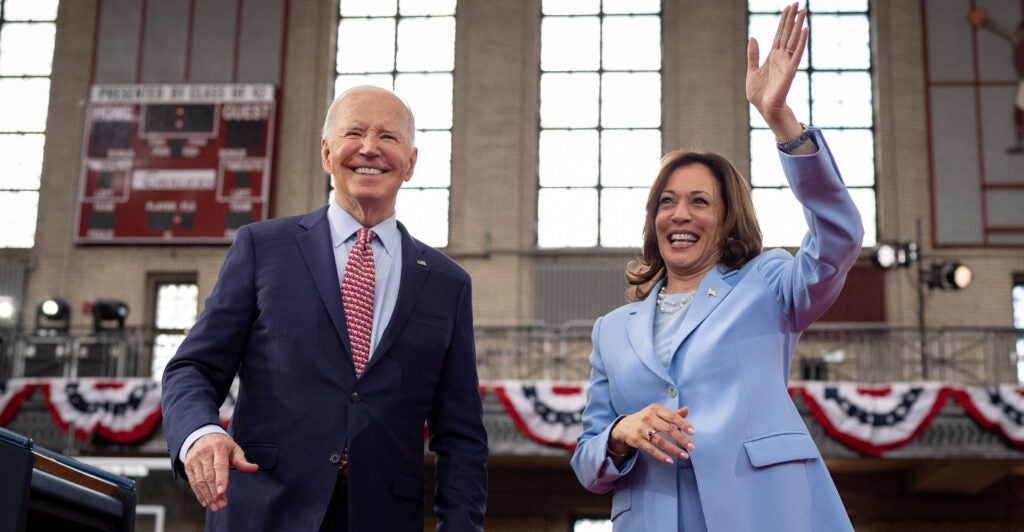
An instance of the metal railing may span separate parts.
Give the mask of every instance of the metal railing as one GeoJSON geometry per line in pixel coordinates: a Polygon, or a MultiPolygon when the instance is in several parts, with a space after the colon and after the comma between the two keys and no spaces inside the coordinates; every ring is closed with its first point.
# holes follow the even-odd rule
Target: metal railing
{"type": "MultiPolygon", "coordinates": [[[[926,380],[965,384],[1018,383],[1018,368],[1024,368],[1024,329],[989,327],[946,327],[925,329],[880,324],[818,323],[804,333],[797,346],[791,373],[791,379],[843,381],[874,383],[926,380]]],[[[30,333],[3,332],[7,341],[0,349],[0,379],[23,377],[129,377],[148,376],[154,336],[152,328],[129,327],[121,331],[97,333],[85,331],[55,336],[40,336],[30,333]]],[[[520,324],[477,324],[475,331],[479,374],[482,381],[509,379],[555,380],[589,380],[592,321],[586,320],[554,325],[536,323],[520,324]]]]}

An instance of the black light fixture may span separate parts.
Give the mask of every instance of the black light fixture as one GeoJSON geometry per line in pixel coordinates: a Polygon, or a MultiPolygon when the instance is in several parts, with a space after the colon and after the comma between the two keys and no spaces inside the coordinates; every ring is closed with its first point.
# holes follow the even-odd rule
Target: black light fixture
{"type": "Polygon", "coordinates": [[[110,299],[96,299],[92,305],[92,311],[94,330],[96,332],[108,330],[123,330],[124,326],[124,322],[129,313],[129,307],[123,302],[110,299]],[[112,326],[108,326],[108,322],[114,322],[112,326]]]}
{"type": "Polygon", "coordinates": [[[877,266],[887,270],[903,267],[909,267],[911,263],[915,262],[919,257],[917,244],[914,242],[905,242],[889,241],[879,243],[872,255],[872,260],[877,266]]]}
{"type": "Polygon", "coordinates": [[[969,286],[973,278],[973,272],[969,267],[957,261],[945,262],[931,263],[926,273],[924,281],[929,288],[947,289],[959,290],[969,286]]]}
{"type": "Polygon", "coordinates": [[[14,298],[6,295],[0,295],[0,326],[7,325],[13,325],[16,312],[16,308],[14,298]]]}
{"type": "Polygon", "coordinates": [[[35,318],[35,334],[38,336],[57,336],[67,334],[70,325],[71,309],[70,305],[64,300],[59,298],[49,298],[38,305],[35,318]]]}

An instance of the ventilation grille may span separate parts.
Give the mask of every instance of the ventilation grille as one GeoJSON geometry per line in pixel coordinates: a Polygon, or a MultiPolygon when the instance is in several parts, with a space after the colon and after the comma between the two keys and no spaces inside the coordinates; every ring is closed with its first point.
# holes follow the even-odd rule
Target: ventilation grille
{"type": "Polygon", "coordinates": [[[604,267],[569,265],[547,265],[536,267],[534,279],[534,318],[549,324],[559,324],[576,320],[592,320],[625,303],[625,291],[628,286],[625,277],[624,266],[614,267],[604,267]]]}

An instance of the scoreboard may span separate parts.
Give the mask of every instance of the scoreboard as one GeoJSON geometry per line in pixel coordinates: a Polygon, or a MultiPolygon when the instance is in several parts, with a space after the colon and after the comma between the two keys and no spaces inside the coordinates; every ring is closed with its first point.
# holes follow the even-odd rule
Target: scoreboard
{"type": "Polygon", "coordinates": [[[272,84],[137,84],[129,85],[93,85],[86,113],[75,242],[80,243],[191,243],[206,244],[229,243],[240,225],[268,218],[268,212],[276,111],[275,91],[272,84]]]}

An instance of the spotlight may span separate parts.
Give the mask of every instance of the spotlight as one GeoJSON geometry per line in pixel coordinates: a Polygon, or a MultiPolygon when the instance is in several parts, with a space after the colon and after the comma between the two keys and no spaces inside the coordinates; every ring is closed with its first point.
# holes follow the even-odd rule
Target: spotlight
{"type": "Polygon", "coordinates": [[[973,276],[973,272],[969,267],[959,262],[948,262],[934,263],[930,264],[927,274],[926,283],[929,288],[947,289],[947,288],[956,290],[966,288],[972,282],[973,276]]]}
{"type": "Polygon", "coordinates": [[[914,242],[897,242],[893,241],[880,243],[873,253],[872,258],[875,264],[884,269],[892,269],[902,267],[907,267],[918,258],[917,244],[914,242]]]}
{"type": "Polygon", "coordinates": [[[15,310],[14,299],[10,296],[6,296],[0,295],[0,322],[9,322],[14,320],[15,310]]]}
{"type": "Polygon", "coordinates": [[[66,301],[56,298],[51,298],[42,302],[37,308],[35,322],[36,336],[55,336],[67,333],[70,323],[71,310],[70,306],[66,301]]]}
{"type": "Polygon", "coordinates": [[[97,333],[104,330],[122,330],[124,327],[124,322],[129,313],[129,309],[127,305],[120,301],[108,299],[98,299],[92,303],[92,310],[94,329],[97,333]],[[114,321],[116,324],[112,327],[106,326],[106,322],[114,321]]]}

